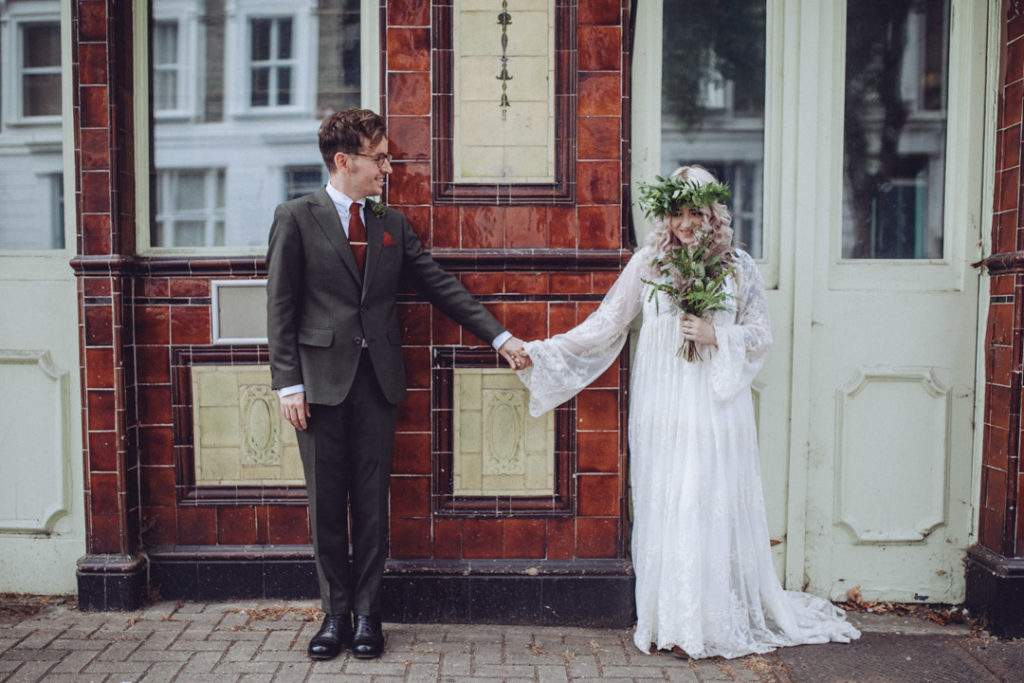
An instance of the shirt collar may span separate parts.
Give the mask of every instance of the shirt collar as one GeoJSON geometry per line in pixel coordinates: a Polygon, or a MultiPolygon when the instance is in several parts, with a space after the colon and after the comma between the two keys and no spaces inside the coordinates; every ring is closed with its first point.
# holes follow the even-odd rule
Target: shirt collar
{"type": "MultiPolygon", "coordinates": [[[[337,207],[347,216],[351,210],[351,204],[354,203],[352,199],[337,189],[328,182],[325,189],[327,193],[337,207]]],[[[362,207],[363,203],[361,202],[356,202],[362,207]]]]}

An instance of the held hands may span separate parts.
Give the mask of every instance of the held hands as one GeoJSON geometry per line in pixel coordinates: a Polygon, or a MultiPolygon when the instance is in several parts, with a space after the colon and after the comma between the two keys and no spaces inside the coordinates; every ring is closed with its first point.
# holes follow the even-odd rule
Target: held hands
{"type": "Polygon", "coordinates": [[[307,420],[310,416],[310,409],[305,397],[305,392],[299,392],[280,398],[282,416],[298,430],[305,430],[307,426],[307,420]]]}
{"type": "Polygon", "coordinates": [[[681,325],[682,335],[685,340],[692,341],[699,344],[711,346],[717,346],[717,341],[714,327],[706,321],[695,315],[687,313],[681,319],[681,325]]]}
{"type": "Polygon", "coordinates": [[[514,370],[520,370],[530,366],[532,363],[525,351],[523,341],[513,335],[499,348],[499,352],[508,363],[510,368],[514,370]]]}

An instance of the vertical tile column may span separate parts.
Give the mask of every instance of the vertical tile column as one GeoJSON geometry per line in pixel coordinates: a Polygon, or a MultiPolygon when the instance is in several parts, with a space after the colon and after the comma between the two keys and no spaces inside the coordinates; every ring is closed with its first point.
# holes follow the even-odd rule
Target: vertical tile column
{"type": "Polygon", "coordinates": [[[1002,47],[1001,66],[1003,73],[997,122],[994,213],[992,229],[992,254],[985,261],[991,280],[985,347],[984,421],[979,522],[979,543],[969,550],[967,568],[967,604],[987,618],[993,633],[1014,638],[1024,634],[1024,470],[1021,466],[1021,406],[1024,375],[1024,197],[1021,172],[1023,142],[1022,115],[1024,108],[1024,2],[1002,2],[1005,13],[1005,42],[1002,47]]]}
{"type": "Polygon", "coordinates": [[[145,590],[145,565],[138,552],[139,523],[138,469],[136,461],[133,382],[131,376],[132,325],[130,320],[131,258],[134,251],[134,179],[131,4],[105,0],[79,0],[72,5],[73,96],[77,224],[77,256],[73,262],[79,284],[87,553],[78,563],[79,606],[84,609],[131,609],[139,605],[145,590]]]}
{"type": "MultiPolygon", "coordinates": [[[[554,0],[557,22],[554,59],[557,80],[555,136],[559,172],[556,192],[539,183],[532,194],[525,188],[468,183],[448,196],[455,131],[447,119],[454,105],[453,0],[388,0],[382,18],[382,105],[394,160],[386,203],[405,214],[427,248],[513,333],[525,339],[545,338],[575,326],[595,310],[632,250],[624,188],[628,186],[628,34],[630,3],[623,0],[554,0]]],[[[632,620],[632,570],[627,554],[625,390],[629,380],[625,357],[578,395],[560,437],[565,436],[565,508],[541,509],[527,497],[480,496],[454,504],[444,457],[451,457],[444,357],[490,353],[486,343],[463,329],[410,290],[399,299],[409,394],[399,409],[391,490],[390,553],[385,592],[386,610],[396,620],[492,621],[620,626],[632,620]]],[[[491,26],[495,43],[500,40],[498,1],[491,26]]],[[[513,26],[520,26],[514,3],[509,3],[513,26]]]]}

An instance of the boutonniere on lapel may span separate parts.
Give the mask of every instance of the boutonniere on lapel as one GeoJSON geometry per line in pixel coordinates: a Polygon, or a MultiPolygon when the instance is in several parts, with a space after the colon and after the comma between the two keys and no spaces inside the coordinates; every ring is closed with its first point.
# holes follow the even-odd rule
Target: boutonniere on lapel
{"type": "Polygon", "coordinates": [[[385,203],[367,199],[367,206],[377,219],[383,219],[387,212],[387,207],[385,203]]]}

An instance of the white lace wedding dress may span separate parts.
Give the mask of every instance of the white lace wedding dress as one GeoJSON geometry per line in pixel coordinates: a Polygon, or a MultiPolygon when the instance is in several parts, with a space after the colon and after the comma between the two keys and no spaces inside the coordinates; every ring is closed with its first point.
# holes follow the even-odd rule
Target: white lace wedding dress
{"type": "Polygon", "coordinates": [[[652,247],[644,247],[633,256],[597,310],[569,333],[525,344],[534,366],[517,374],[531,392],[530,413],[537,416],[568,400],[597,377],[615,360],[627,337],[630,323],[642,309],[643,320],[633,360],[628,429],[633,507],[632,553],[636,577],[637,624],[633,641],[640,650],[682,648],[692,657],[733,657],[766,652],[782,646],[833,641],[847,642],[860,635],[837,608],[822,598],[782,589],[772,563],[760,474],[750,386],[772,341],[762,279],[750,255],[737,251],[736,276],[727,282],[737,310],[714,313],[717,348],[699,347],[704,360],[688,362],[675,354],[682,342],[678,310],[664,298],[648,299],[652,288],[641,281],[654,279],[652,247]]]}

